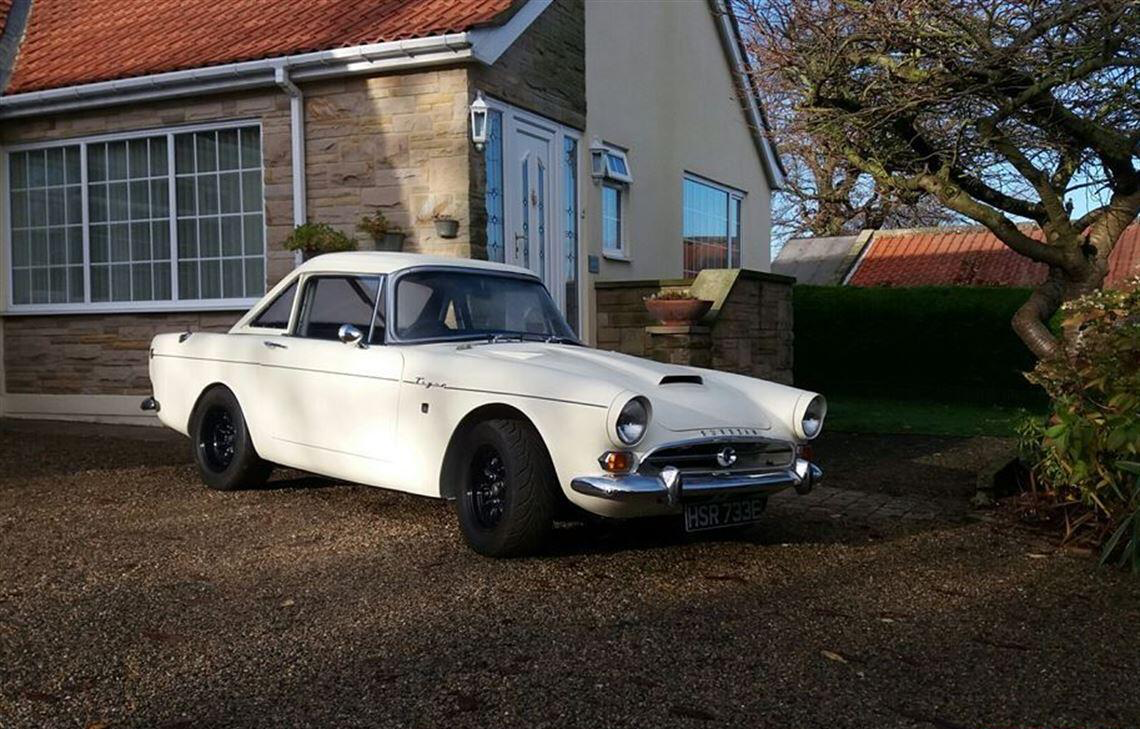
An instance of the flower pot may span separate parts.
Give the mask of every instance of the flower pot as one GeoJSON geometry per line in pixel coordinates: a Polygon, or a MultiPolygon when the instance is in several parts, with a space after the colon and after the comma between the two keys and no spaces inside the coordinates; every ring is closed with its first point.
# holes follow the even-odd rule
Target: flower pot
{"type": "Polygon", "coordinates": [[[648,312],[666,326],[680,326],[692,324],[700,320],[711,307],[712,301],[697,299],[646,299],[645,305],[648,312]]]}
{"type": "Polygon", "coordinates": [[[397,252],[402,251],[406,233],[402,232],[392,232],[384,234],[380,239],[374,241],[374,250],[378,251],[393,252],[397,252]]]}
{"type": "Polygon", "coordinates": [[[446,239],[452,239],[458,237],[459,221],[451,218],[441,218],[434,221],[436,231],[439,236],[446,239]]]}

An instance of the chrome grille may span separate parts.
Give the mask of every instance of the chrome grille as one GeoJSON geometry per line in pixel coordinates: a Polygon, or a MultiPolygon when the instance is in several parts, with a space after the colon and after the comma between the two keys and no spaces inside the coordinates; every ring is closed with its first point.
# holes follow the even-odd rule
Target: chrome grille
{"type": "Polygon", "coordinates": [[[792,463],[794,456],[794,445],[788,442],[762,439],[750,440],[719,439],[670,444],[657,448],[644,457],[638,469],[639,473],[654,475],[667,466],[674,466],[684,474],[735,473],[757,472],[785,467],[792,463]],[[735,455],[735,462],[730,465],[723,465],[718,459],[718,455],[725,453],[725,449],[731,449],[731,455],[735,455]]]}

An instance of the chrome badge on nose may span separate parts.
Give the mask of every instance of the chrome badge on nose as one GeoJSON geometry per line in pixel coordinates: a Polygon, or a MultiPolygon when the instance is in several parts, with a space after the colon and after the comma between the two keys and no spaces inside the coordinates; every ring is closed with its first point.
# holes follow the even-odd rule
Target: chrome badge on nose
{"type": "Polygon", "coordinates": [[[724,468],[730,467],[736,463],[738,458],[737,454],[734,448],[730,447],[725,447],[717,453],[716,458],[718,465],[724,468]]]}

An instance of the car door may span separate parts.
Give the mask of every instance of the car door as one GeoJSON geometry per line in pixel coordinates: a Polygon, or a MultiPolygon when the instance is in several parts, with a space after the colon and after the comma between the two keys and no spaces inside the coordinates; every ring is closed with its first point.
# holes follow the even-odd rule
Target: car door
{"type": "Polygon", "coordinates": [[[393,459],[400,380],[404,361],[398,348],[384,346],[384,277],[374,275],[322,274],[305,277],[295,321],[291,335],[266,339],[262,354],[263,392],[274,400],[270,432],[281,447],[274,450],[288,454],[288,465],[366,483],[384,484],[393,459]],[[364,337],[359,343],[344,343],[338,337],[338,329],[347,324],[357,328],[364,337]]]}

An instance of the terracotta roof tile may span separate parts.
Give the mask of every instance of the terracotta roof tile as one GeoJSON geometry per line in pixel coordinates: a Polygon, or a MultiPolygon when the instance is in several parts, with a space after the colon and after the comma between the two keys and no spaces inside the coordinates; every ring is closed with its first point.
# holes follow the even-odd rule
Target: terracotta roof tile
{"type": "MultiPolygon", "coordinates": [[[[943,230],[883,230],[875,232],[873,239],[849,281],[852,286],[910,286],[933,285],[1008,286],[1033,286],[1043,281],[1047,273],[1047,267],[1019,255],[1004,245],[988,231],[973,229],[947,229],[943,230]]],[[[1109,258],[1110,269],[1105,286],[1114,286],[1132,276],[1140,275],[1140,224],[1134,224],[1125,231],[1109,258]]],[[[1040,231],[1033,231],[1032,236],[1040,238],[1040,231]]]]}
{"type": "Polygon", "coordinates": [[[7,18],[11,8],[11,0],[0,0],[0,35],[2,35],[6,26],[7,18]]]}
{"type": "MultiPolygon", "coordinates": [[[[80,0],[35,0],[7,93],[15,93],[364,44],[458,32],[501,21],[516,0],[370,0],[362,3],[343,0],[80,0]]],[[[0,0],[0,16],[4,15],[10,0],[0,0]]]]}

